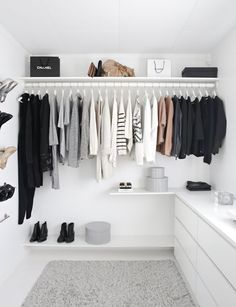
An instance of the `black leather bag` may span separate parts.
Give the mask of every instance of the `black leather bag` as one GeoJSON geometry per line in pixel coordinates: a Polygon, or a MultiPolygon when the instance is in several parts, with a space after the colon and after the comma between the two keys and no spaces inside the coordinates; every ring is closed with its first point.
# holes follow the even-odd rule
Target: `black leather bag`
{"type": "Polygon", "coordinates": [[[33,56],[31,57],[30,58],[30,76],[33,77],[60,77],[60,61],[59,57],[47,57],[43,56],[41,57],[37,56],[33,56]]]}

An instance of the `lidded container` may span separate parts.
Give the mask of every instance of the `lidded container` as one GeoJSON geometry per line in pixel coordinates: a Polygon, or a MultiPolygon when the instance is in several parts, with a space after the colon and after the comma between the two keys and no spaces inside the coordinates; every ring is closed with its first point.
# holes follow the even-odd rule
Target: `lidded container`
{"type": "Polygon", "coordinates": [[[85,241],[89,244],[97,245],[109,243],[111,239],[111,227],[110,223],[102,221],[93,221],[95,222],[91,222],[85,225],[85,241]]]}

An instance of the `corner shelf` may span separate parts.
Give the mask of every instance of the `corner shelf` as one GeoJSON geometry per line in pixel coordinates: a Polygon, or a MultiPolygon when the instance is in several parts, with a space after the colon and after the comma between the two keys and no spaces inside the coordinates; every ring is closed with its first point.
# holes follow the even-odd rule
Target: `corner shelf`
{"type": "Polygon", "coordinates": [[[123,235],[125,236],[113,236],[108,244],[98,245],[91,245],[85,242],[84,238],[78,238],[76,237],[74,242],[70,243],[57,243],[57,237],[54,236],[48,237],[47,241],[41,243],[35,242],[31,243],[27,242],[23,245],[28,248],[39,249],[67,249],[90,250],[128,250],[157,249],[155,250],[162,249],[172,249],[174,246],[174,240],[173,236],[160,236],[156,235],[134,236],[129,236],[123,235]]]}
{"type": "Polygon", "coordinates": [[[114,196],[120,196],[143,195],[175,195],[177,190],[178,189],[170,188],[168,191],[164,192],[152,192],[147,190],[143,188],[135,188],[131,191],[120,192],[116,189],[112,189],[109,193],[109,195],[114,196]]]}

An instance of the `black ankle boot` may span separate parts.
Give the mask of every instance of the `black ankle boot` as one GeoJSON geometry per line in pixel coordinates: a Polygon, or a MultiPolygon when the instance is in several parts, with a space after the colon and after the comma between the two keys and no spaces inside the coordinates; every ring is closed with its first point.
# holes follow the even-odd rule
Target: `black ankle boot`
{"type": "Polygon", "coordinates": [[[38,221],[34,226],[34,227],[30,240],[30,242],[33,242],[38,241],[40,233],[40,225],[38,221]]]}
{"type": "Polygon", "coordinates": [[[47,226],[47,224],[48,223],[44,222],[41,227],[40,234],[38,240],[38,242],[42,242],[47,240],[48,231],[47,226]]]}
{"type": "Polygon", "coordinates": [[[59,238],[58,236],[57,242],[60,243],[65,242],[65,241],[67,237],[67,225],[65,222],[61,224],[61,228],[59,238]]]}
{"type": "Polygon", "coordinates": [[[66,243],[70,243],[74,241],[75,232],[74,231],[74,223],[70,223],[68,226],[68,230],[66,240],[65,238],[66,243]]]}

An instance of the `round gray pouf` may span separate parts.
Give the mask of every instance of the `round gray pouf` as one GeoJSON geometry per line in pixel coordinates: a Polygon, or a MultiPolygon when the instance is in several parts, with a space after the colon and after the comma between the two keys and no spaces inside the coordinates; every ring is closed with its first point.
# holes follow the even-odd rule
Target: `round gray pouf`
{"type": "Polygon", "coordinates": [[[111,238],[111,225],[107,222],[99,221],[95,221],[97,222],[92,222],[85,225],[85,241],[89,244],[97,245],[109,243],[111,238]]]}

